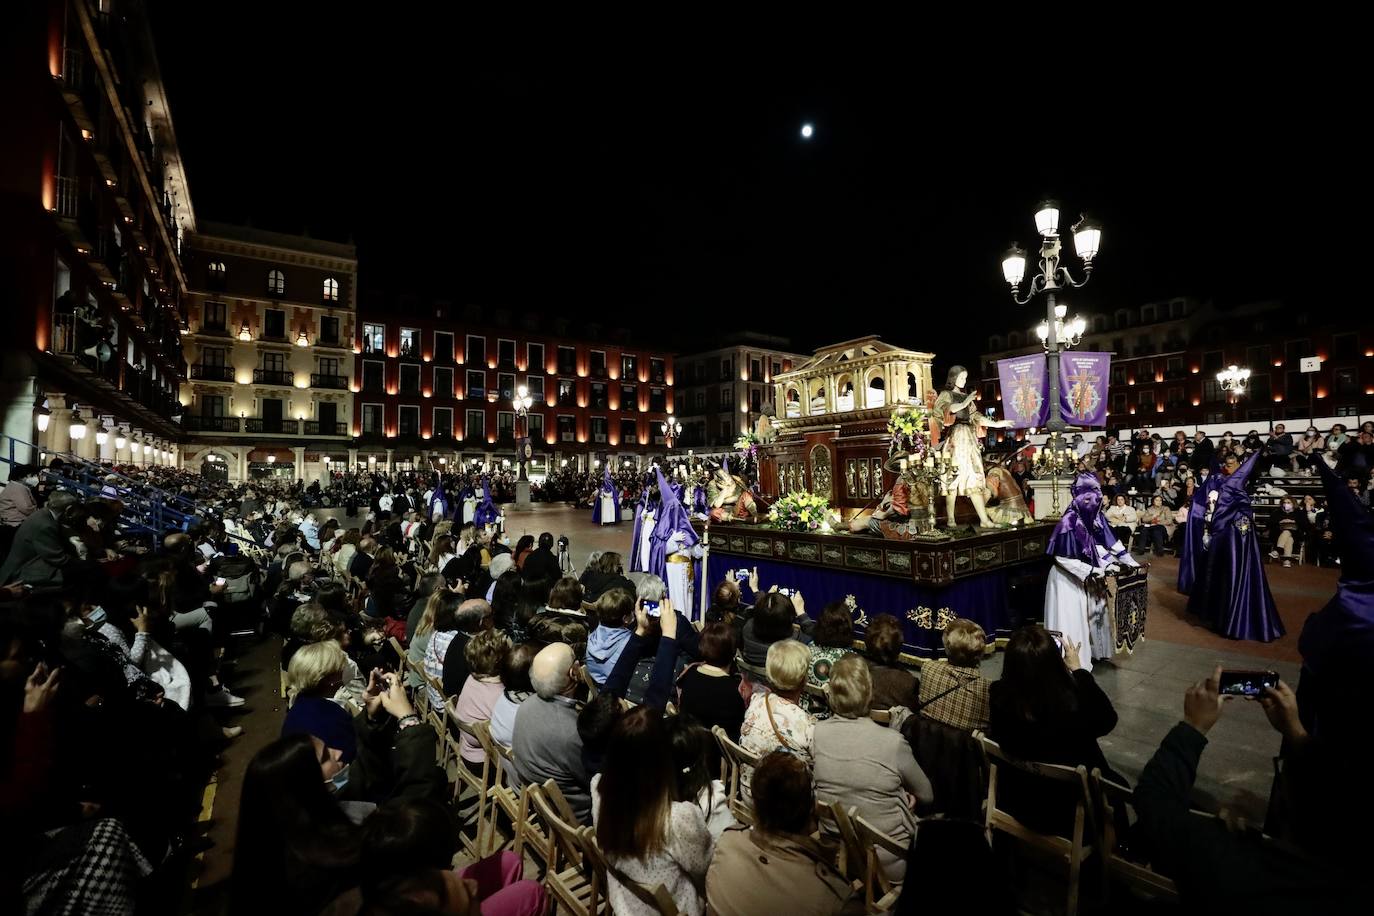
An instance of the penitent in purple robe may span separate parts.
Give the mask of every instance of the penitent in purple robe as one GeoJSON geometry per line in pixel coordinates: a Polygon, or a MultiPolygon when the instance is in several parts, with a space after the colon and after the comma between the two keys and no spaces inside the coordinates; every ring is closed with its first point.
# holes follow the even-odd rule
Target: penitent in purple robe
{"type": "Polygon", "coordinates": [[[1251,503],[1244,487],[1258,460],[1258,453],[1252,453],[1232,475],[1220,469],[1209,476],[1204,486],[1195,490],[1185,533],[1178,580],[1178,591],[1189,595],[1188,610],[1220,634],[1232,639],[1269,642],[1286,634],[1266,579],[1251,503]]]}
{"type": "Polygon", "coordinates": [[[483,475],[482,482],[483,498],[476,508],[473,521],[477,528],[481,528],[487,525],[495,524],[499,517],[499,511],[492,499],[489,478],[483,475]]]}
{"type": "Polygon", "coordinates": [[[620,519],[620,513],[619,492],[611,476],[609,465],[607,465],[604,470],[602,485],[593,503],[592,523],[597,525],[606,524],[618,524],[620,519]],[[613,517],[608,521],[602,519],[603,494],[609,494],[613,500],[614,508],[613,517]]]}
{"type": "Polygon", "coordinates": [[[1332,540],[1341,562],[1337,592],[1326,606],[1308,617],[1298,643],[1303,662],[1297,694],[1300,716],[1307,731],[1321,740],[1352,751],[1350,760],[1367,760],[1368,728],[1350,726],[1368,720],[1369,671],[1374,667],[1374,518],[1322,459],[1315,462],[1325,487],[1332,540]]]}

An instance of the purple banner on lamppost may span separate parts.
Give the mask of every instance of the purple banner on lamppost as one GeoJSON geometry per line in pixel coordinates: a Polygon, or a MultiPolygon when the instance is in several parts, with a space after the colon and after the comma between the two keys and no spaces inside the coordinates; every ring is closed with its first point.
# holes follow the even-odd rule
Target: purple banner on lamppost
{"type": "Polygon", "coordinates": [[[1062,420],[1071,425],[1090,427],[1105,426],[1108,406],[1107,392],[1110,369],[1110,353],[1066,351],[1060,357],[1060,405],[1062,420]]]}
{"type": "Polygon", "coordinates": [[[998,360],[998,373],[1001,387],[1002,407],[1006,418],[1012,422],[1015,429],[1022,429],[1044,426],[1048,415],[1048,380],[1044,353],[998,360]]]}

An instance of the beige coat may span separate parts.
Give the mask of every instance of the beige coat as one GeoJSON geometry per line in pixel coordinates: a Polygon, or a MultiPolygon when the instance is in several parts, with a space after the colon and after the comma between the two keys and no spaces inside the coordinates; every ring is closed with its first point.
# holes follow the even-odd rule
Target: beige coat
{"type": "Polygon", "coordinates": [[[787,916],[820,916],[863,911],[863,897],[831,867],[835,854],[808,837],[770,834],[757,829],[737,827],[725,830],[718,842],[706,878],[708,912],[720,916],[755,916],[785,909],[787,916]]]}

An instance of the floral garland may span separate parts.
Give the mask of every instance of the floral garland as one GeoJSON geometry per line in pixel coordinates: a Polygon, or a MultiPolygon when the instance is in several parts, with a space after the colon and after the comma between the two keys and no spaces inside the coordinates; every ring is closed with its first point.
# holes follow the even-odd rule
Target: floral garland
{"type": "Polygon", "coordinates": [[[803,491],[789,494],[778,500],[769,511],[769,521],[775,527],[783,530],[803,532],[825,530],[829,530],[832,523],[831,515],[827,499],[809,492],[803,491]]]}
{"type": "Polygon", "coordinates": [[[904,452],[913,459],[923,459],[929,447],[928,422],[929,417],[924,407],[917,405],[899,407],[889,418],[887,429],[890,437],[889,455],[904,452]]]}

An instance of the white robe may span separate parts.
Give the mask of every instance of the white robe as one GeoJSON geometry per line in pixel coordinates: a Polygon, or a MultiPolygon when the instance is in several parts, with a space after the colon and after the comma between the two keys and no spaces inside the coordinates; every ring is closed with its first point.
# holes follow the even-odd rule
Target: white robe
{"type": "Polygon", "coordinates": [[[656,519],[656,512],[651,509],[646,509],[641,515],[640,542],[633,546],[638,553],[639,559],[639,568],[644,571],[649,570],[651,551],[651,537],[656,519]]]}
{"type": "Polygon", "coordinates": [[[1139,565],[1128,555],[1111,558],[1099,544],[1097,548],[1103,567],[1095,567],[1081,560],[1057,557],[1048,577],[1045,604],[1045,629],[1060,631],[1066,639],[1080,646],[1080,659],[1083,669],[1091,672],[1093,660],[1111,659],[1115,654],[1112,622],[1108,616],[1107,591],[1101,571],[1110,561],[1132,566],[1139,565]]]}
{"type": "MultiPolygon", "coordinates": [[[[680,612],[689,620],[693,620],[693,583],[690,575],[694,564],[690,562],[674,562],[670,560],[666,565],[666,584],[674,608],[680,612]]],[[[690,559],[693,555],[693,548],[681,549],[683,534],[673,534],[668,543],[669,550],[668,557],[683,556],[690,559]]]]}
{"type": "Polygon", "coordinates": [[[614,494],[603,492],[600,497],[600,510],[601,525],[613,524],[619,521],[615,506],[614,494]]]}
{"type": "Polygon", "coordinates": [[[475,519],[475,510],[478,504],[477,497],[470,497],[463,500],[462,517],[462,523],[465,524],[471,522],[475,519]]]}

